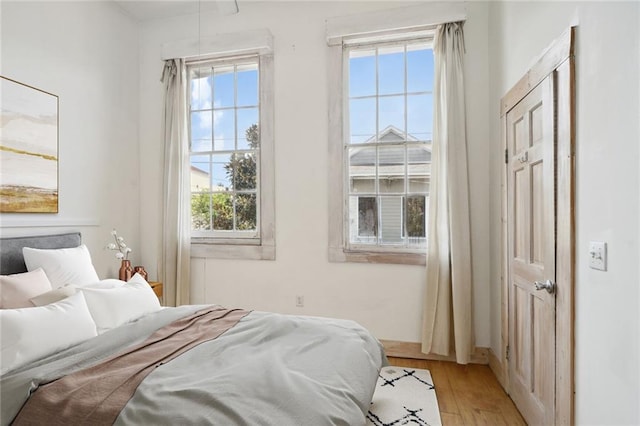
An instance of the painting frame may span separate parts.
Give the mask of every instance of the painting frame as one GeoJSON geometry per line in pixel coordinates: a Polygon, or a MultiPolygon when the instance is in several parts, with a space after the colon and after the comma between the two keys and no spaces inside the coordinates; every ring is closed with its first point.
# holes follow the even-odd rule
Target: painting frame
{"type": "Polygon", "coordinates": [[[0,76],[0,213],[59,213],[59,99],[57,95],[4,76],[0,76]]]}

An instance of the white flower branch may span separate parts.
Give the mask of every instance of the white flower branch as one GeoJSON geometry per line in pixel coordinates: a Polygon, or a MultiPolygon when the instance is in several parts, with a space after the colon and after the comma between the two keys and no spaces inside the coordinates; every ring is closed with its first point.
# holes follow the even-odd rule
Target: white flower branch
{"type": "Polygon", "coordinates": [[[116,251],[115,256],[117,259],[128,260],[129,253],[132,251],[125,243],[123,237],[117,235],[117,231],[115,229],[111,231],[111,235],[114,237],[115,243],[110,243],[104,248],[111,250],[116,251]]]}

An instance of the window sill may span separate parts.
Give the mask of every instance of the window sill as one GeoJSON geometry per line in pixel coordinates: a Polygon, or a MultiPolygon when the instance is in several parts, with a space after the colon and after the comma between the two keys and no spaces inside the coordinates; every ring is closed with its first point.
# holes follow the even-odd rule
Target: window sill
{"type": "Polygon", "coordinates": [[[275,246],[259,245],[222,244],[203,243],[191,243],[191,258],[198,258],[233,259],[240,260],[275,260],[275,246]]]}
{"type": "Polygon", "coordinates": [[[426,265],[426,254],[412,253],[386,252],[360,251],[349,251],[342,248],[329,248],[329,262],[336,262],[370,263],[383,264],[394,264],[417,265],[426,265]]]}

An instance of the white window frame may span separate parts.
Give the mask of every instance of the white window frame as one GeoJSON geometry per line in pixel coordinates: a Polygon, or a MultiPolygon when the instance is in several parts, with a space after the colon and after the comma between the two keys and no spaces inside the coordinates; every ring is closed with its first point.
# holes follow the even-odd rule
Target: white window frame
{"type": "MultiPolygon", "coordinates": [[[[192,241],[213,239],[217,242],[233,244],[239,241],[254,245],[260,241],[260,205],[259,198],[256,199],[256,230],[196,230],[192,229],[191,234],[192,241]]],[[[243,55],[229,58],[217,59],[210,59],[203,61],[195,61],[187,62],[187,72],[189,76],[188,87],[191,87],[191,70],[195,68],[202,69],[212,69],[224,67],[234,67],[234,77],[237,78],[237,67],[245,65],[256,65],[258,69],[258,80],[261,73],[258,55],[243,55]]],[[[190,156],[194,155],[227,155],[253,151],[256,156],[256,182],[255,195],[259,197],[261,185],[260,178],[260,147],[254,150],[242,149],[212,150],[205,152],[190,152],[190,156]]],[[[234,134],[234,139],[237,138],[237,115],[239,110],[258,107],[258,117],[260,117],[261,105],[258,95],[257,105],[243,106],[238,106],[235,99],[233,107],[217,108],[213,105],[211,112],[214,116],[216,111],[224,110],[229,111],[236,115],[234,134]]],[[[189,137],[191,141],[191,114],[189,114],[189,124],[188,129],[189,137]]],[[[236,196],[238,192],[234,188],[226,193],[236,196]]],[[[234,224],[237,216],[234,212],[234,224]]],[[[258,84],[258,94],[261,89],[258,84]]],[[[212,143],[214,138],[212,134],[212,143]]]]}
{"type": "MultiPolygon", "coordinates": [[[[259,116],[260,141],[257,170],[259,174],[258,179],[260,186],[258,193],[257,214],[257,231],[255,235],[243,235],[239,233],[232,234],[228,237],[214,236],[191,236],[191,257],[198,258],[269,260],[275,260],[275,211],[274,114],[273,55],[270,48],[261,48],[243,48],[235,52],[227,50],[220,54],[199,55],[200,60],[215,60],[228,58],[232,63],[234,59],[240,59],[250,55],[257,55],[259,66],[259,103],[260,107],[259,116]]],[[[239,40],[246,44],[247,37],[240,35],[231,35],[223,38],[232,42],[239,40]]],[[[270,34],[261,33],[257,35],[270,43],[270,34]]],[[[227,49],[230,44],[222,44],[227,49]]]]}
{"type": "Polygon", "coordinates": [[[329,262],[351,262],[426,265],[426,249],[419,249],[403,247],[356,245],[349,242],[349,208],[347,195],[348,175],[348,166],[345,157],[344,142],[348,136],[348,97],[349,61],[348,46],[367,44],[376,45],[382,43],[401,41],[426,40],[433,38],[435,26],[404,30],[377,31],[373,33],[361,33],[355,36],[340,37],[340,44],[336,43],[336,38],[329,39],[328,70],[328,80],[330,89],[329,96],[329,245],[329,262]]]}

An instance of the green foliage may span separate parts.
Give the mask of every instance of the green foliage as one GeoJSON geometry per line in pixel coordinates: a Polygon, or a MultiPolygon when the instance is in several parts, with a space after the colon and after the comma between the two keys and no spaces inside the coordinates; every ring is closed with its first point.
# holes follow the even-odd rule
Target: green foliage
{"type": "Polygon", "coordinates": [[[229,230],[233,229],[233,211],[232,198],[231,194],[221,192],[215,193],[203,192],[192,195],[191,203],[192,219],[193,229],[207,230],[211,230],[211,211],[215,212],[213,219],[213,229],[220,230],[229,230]]]}
{"type": "Polygon", "coordinates": [[[227,193],[218,192],[212,194],[212,202],[214,215],[213,216],[213,224],[215,230],[233,230],[233,212],[232,195],[227,193]]]}
{"type": "Polygon", "coordinates": [[[252,149],[258,149],[259,147],[260,140],[260,136],[258,124],[253,124],[246,130],[245,135],[250,145],[251,150],[252,149]]]}
{"type": "Polygon", "coordinates": [[[228,179],[232,182],[232,186],[237,191],[256,190],[256,171],[257,173],[256,156],[254,153],[235,153],[232,159],[225,167],[226,172],[228,179]]]}
{"type": "Polygon", "coordinates": [[[236,226],[238,230],[252,230],[256,229],[256,194],[238,194],[236,197],[236,226]]]}
{"type": "Polygon", "coordinates": [[[191,202],[192,224],[192,229],[206,230],[210,230],[210,194],[206,192],[202,192],[197,194],[192,194],[191,202]]]}
{"type": "Polygon", "coordinates": [[[410,237],[426,237],[425,228],[425,209],[426,205],[424,196],[418,196],[416,197],[408,197],[406,202],[407,214],[407,235],[410,237]]]}
{"type": "MultiPolygon", "coordinates": [[[[230,163],[225,166],[227,177],[236,191],[255,190],[256,186],[257,167],[256,160],[256,154],[252,153],[236,153],[233,157],[230,163]]],[[[257,124],[253,124],[245,132],[246,137],[252,150],[257,150],[259,146],[259,130],[257,124]]]]}

